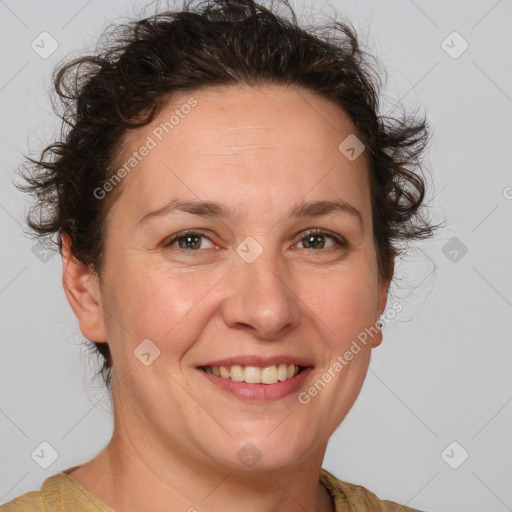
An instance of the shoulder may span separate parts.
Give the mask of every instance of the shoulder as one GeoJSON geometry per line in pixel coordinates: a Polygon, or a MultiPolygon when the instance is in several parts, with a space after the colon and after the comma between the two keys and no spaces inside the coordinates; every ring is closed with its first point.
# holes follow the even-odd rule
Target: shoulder
{"type": "Polygon", "coordinates": [[[7,503],[0,506],[0,512],[45,512],[46,510],[40,491],[30,491],[12,500],[7,503]]]}
{"type": "Polygon", "coordinates": [[[114,512],[110,508],[72,479],[65,472],[61,472],[45,479],[41,487],[40,491],[32,491],[24,494],[3,505],[0,505],[0,512],[66,512],[71,511],[76,512],[80,511],[87,512],[114,512]]]}
{"type": "Polygon", "coordinates": [[[410,508],[388,500],[381,500],[373,493],[363,486],[343,481],[340,480],[322,467],[320,475],[321,480],[333,497],[336,507],[336,512],[354,511],[361,512],[422,512],[418,510],[410,508]]]}
{"type": "Polygon", "coordinates": [[[17,497],[11,501],[5,504],[0,506],[0,512],[59,512],[63,510],[62,505],[66,495],[66,484],[67,476],[62,473],[58,473],[45,479],[39,491],[31,491],[17,497]]]}

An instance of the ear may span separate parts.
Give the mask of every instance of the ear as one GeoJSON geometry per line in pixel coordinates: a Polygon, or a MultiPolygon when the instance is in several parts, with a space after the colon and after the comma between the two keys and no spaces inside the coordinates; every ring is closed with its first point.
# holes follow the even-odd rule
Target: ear
{"type": "MultiPolygon", "coordinates": [[[[394,272],[394,260],[391,260],[386,270],[386,278],[379,278],[378,305],[378,317],[375,322],[381,317],[385,310],[387,302],[389,288],[394,272]]],[[[380,345],[382,341],[383,337],[381,329],[379,329],[379,332],[372,337],[372,347],[374,348],[380,345]]]]}
{"type": "Polygon", "coordinates": [[[62,284],[69,303],[75,314],[78,320],[81,332],[89,340],[95,342],[106,342],[106,332],[103,319],[103,312],[98,275],[74,257],[71,252],[71,248],[69,239],[67,235],[62,235],[62,255],[63,265],[62,284]]]}

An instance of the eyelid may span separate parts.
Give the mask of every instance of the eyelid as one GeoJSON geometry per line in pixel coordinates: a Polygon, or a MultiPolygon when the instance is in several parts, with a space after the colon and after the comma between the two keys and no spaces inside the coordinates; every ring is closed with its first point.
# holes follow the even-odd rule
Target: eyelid
{"type": "MultiPolygon", "coordinates": [[[[169,247],[179,239],[191,235],[199,235],[210,240],[212,244],[217,245],[211,238],[200,229],[189,229],[182,231],[178,232],[175,234],[168,237],[164,240],[162,245],[165,247],[169,247]]],[[[192,252],[191,250],[187,252],[192,252]]]]}
{"type": "MultiPolygon", "coordinates": [[[[308,236],[318,234],[327,236],[333,239],[335,243],[341,247],[348,247],[348,243],[341,235],[321,228],[310,228],[301,231],[294,239],[294,245],[308,236]]],[[[210,240],[211,244],[217,245],[213,240],[200,229],[188,229],[170,236],[164,240],[163,245],[165,247],[169,247],[179,239],[191,235],[199,235],[210,240]]],[[[200,252],[200,250],[190,250],[178,248],[186,252],[200,252]]],[[[320,252],[328,250],[330,248],[322,250],[323,249],[316,251],[311,249],[311,252],[320,252]]]]}
{"type": "MultiPolygon", "coordinates": [[[[319,228],[310,228],[300,232],[295,239],[294,244],[301,241],[304,238],[310,235],[316,235],[318,234],[327,236],[333,239],[339,246],[344,247],[348,247],[348,243],[342,236],[338,234],[325,229],[319,228]]],[[[320,250],[316,252],[321,252],[320,250]]]]}

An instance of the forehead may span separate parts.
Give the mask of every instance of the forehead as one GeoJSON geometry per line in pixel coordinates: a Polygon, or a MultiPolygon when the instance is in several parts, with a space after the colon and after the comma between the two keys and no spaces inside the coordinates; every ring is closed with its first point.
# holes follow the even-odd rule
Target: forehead
{"type": "Polygon", "coordinates": [[[130,199],[133,211],[150,206],[157,207],[177,195],[216,200],[222,197],[228,202],[247,207],[247,200],[259,197],[274,205],[288,195],[294,194],[298,201],[308,194],[334,199],[344,194],[346,200],[356,196],[355,201],[364,202],[369,198],[365,155],[352,161],[345,156],[339,147],[344,140],[355,135],[356,129],[347,114],[336,103],[304,89],[280,86],[231,86],[206,89],[175,95],[150,124],[126,134],[117,163],[118,169],[131,159],[133,165],[122,184],[126,201],[130,199]]]}

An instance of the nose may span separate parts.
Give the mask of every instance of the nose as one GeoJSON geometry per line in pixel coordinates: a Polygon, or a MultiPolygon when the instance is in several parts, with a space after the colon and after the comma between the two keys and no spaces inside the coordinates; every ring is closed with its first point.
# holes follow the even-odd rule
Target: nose
{"type": "Polygon", "coordinates": [[[248,263],[241,258],[237,258],[235,265],[229,274],[228,297],[223,304],[222,313],[224,321],[230,328],[250,331],[253,337],[268,340],[280,339],[286,330],[289,330],[298,324],[301,316],[301,302],[298,296],[293,291],[293,281],[286,267],[286,262],[281,260],[269,250],[265,250],[254,262],[248,263]]]}

